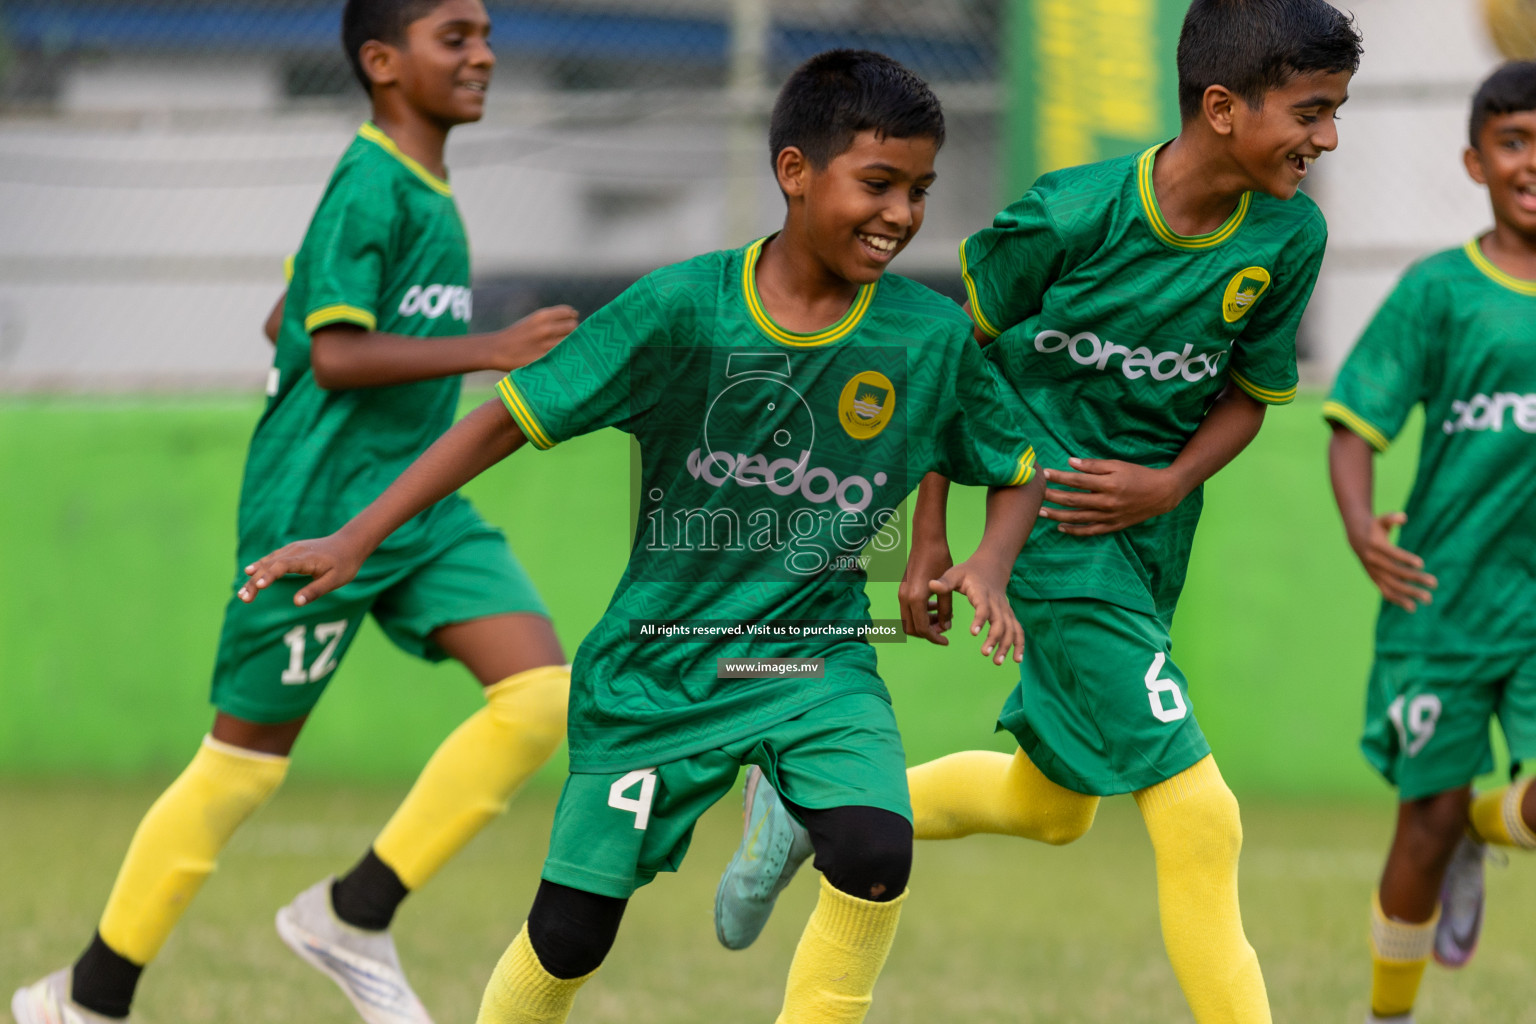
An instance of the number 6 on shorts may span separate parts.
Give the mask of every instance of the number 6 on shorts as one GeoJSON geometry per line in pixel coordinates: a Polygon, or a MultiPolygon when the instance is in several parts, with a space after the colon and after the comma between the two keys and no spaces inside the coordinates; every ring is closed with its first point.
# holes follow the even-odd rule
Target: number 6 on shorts
{"type": "Polygon", "coordinates": [[[630,772],[617,780],[610,786],[608,805],[619,810],[635,813],[635,828],[642,831],[647,828],[657,780],[654,767],[630,772]],[[624,796],[625,792],[638,783],[640,787],[638,797],[624,796]]]}
{"type": "Polygon", "coordinates": [[[1166,661],[1165,653],[1158,652],[1145,676],[1152,713],[1160,722],[1169,723],[1183,719],[1188,713],[1187,705],[1177,684],[1173,679],[1159,678],[1166,661]],[[1171,696],[1173,707],[1164,707],[1163,693],[1171,696]]]}

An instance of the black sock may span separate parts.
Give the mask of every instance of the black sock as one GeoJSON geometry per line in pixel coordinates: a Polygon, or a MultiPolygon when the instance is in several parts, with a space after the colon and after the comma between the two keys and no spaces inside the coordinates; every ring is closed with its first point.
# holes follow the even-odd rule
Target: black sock
{"type": "Polygon", "coordinates": [[[409,892],[393,869],[379,859],[371,847],[350,873],[333,883],[331,891],[332,906],[337,916],[346,923],[361,929],[381,931],[389,927],[396,910],[409,892]]]}
{"type": "Polygon", "coordinates": [[[91,943],[74,965],[72,974],[71,997],[77,1004],[96,1013],[115,1018],[126,1018],[129,1014],[136,987],[143,969],[109,948],[98,932],[93,935],[91,943]]]}

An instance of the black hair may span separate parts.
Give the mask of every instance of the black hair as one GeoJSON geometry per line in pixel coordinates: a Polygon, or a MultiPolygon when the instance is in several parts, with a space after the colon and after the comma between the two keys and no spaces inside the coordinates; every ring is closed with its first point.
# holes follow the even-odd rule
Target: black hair
{"type": "Polygon", "coordinates": [[[341,34],[343,48],[355,76],[366,92],[371,95],[371,83],[361,62],[360,50],[365,43],[372,40],[396,46],[403,42],[407,26],[428,14],[444,0],[346,0],[342,16],[341,34]]]}
{"type": "Polygon", "coordinates": [[[1223,85],[1252,107],[1262,106],[1265,94],[1303,73],[1358,71],[1363,42],[1351,18],[1323,0],[1193,0],[1183,23],[1177,49],[1178,90],[1181,116],[1186,120],[1199,114],[1206,90],[1213,85],[1223,85]]]}
{"type": "Polygon", "coordinates": [[[1498,68],[1481,84],[1472,101],[1469,123],[1469,142],[1472,148],[1478,148],[1480,133],[1490,116],[1536,110],[1536,61],[1509,61],[1498,68]]]}
{"type": "Polygon", "coordinates": [[[882,137],[905,138],[930,137],[941,147],[946,134],[941,104],[925,81],[890,57],[868,50],[836,49],[813,56],[794,71],[779,91],[771,116],[768,139],[771,159],[776,163],[778,154],[787,147],[798,147],[814,167],[821,169],[851,146],[857,133],[872,130],[882,137]]]}

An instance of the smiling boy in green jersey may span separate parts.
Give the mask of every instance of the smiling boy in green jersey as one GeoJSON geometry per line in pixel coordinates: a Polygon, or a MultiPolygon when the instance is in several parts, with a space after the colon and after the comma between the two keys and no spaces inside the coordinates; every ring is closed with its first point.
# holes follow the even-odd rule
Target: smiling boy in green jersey
{"type": "Polygon", "coordinates": [[[1416,263],[1388,296],[1341,369],[1323,413],[1334,428],[1329,455],[1333,487],[1351,547],[1382,594],[1362,745],[1367,758],[1399,791],[1396,831],[1373,903],[1371,1021],[1409,1022],[1428,958],[1459,968],[1472,956],[1482,926],[1485,843],[1536,850],[1536,789],[1528,778],[1473,797],[1470,782],[1493,768],[1489,723],[1497,715],[1515,765],[1536,756],[1536,63],[1516,62],[1501,67],[1480,86],[1472,105],[1465,165],[1472,179],[1487,188],[1495,224],[1490,233],[1416,263]],[[1373,458],[1399,433],[1413,407],[1424,405],[1425,431],[1407,512],[1373,513],[1373,458]]]}
{"type": "Polygon", "coordinates": [[[871,646],[856,637],[803,636],[776,643],[755,639],[749,628],[868,623],[865,572],[851,556],[878,539],[915,480],[934,468],[991,487],[986,530],[976,554],[935,585],[964,592],[978,609],[972,632],[993,624],[981,651],[998,663],[1023,640],[1006,602],[1006,578],[1041,500],[1030,449],[958,307],[915,283],[883,272],[919,229],[944,127],[940,104],[922,80],[879,53],[842,50],[815,56],[789,78],[774,106],[768,147],[788,208],[782,232],[737,250],[712,253],[655,271],[590,318],[550,355],[504,379],[500,398],[464,419],[356,519],[330,538],[290,545],[251,567],[250,597],[291,571],[316,577],[295,598],[304,602],[344,584],[369,551],[424,506],[530,441],[539,449],[612,424],[636,436],[642,459],[639,518],[629,563],[604,617],[582,643],[573,667],[570,725],[571,771],[557,811],[542,883],[526,925],[499,963],[481,1004],[481,1022],[563,1022],[580,987],[608,955],[629,897],[661,871],[679,868],[699,815],[730,789],[743,762],[761,766],[798,808],[826,880],[790,971],[781,1021],[862,1021],[904,903],[912,837],[902,745],[871,646]],[[731,678],[726,658],[814,658],[814,678],[731,678]],[[677,643],[646,638],[711,624],[745,633],[677,643]]]}
{"type": "MultiPolygon", "coordinates": [[[[1271,1019],[1259,963],[1242,930],[1236,882],[1241,833],[1238,811],[1193,714],[1184,676],[1172,659],[1169,631],[1201,506],[1201,486],[1256,436],[1267,405],[1291,401],[1296,387],[1295,336],[1322,258],[1327,228],[1315,204],[1297,191],[1311,161],[1338,142],[1333,119],[1359,61],[1360,39],[1347,18],[1322,0],[1194,0],[1177,47],[1182,130],[1176,139],[1136,155],[1048,174],[961,248],[961,264],[978,339],[1001,370],[1035,443],[1049,488],[1029,549],[1014,566],[1009,596],[1029,638],[1019,681],[998,721],[1020,741],[1018,753],[964,752],[910,770],[916,838],[947,839],[985,831],[1065,844],[1087,832],[1101,796],[1133,792],[1154,845],[1164,939],[1176,974],[1199,1024],[1271,1019]]],[[[716,925],[725,944],[740,947],[754,939],[800,848],[784,814],[749,806],[748,817],[762,818],[721,882],[716,925]]],[[[945,644],[952,604],[928,586],[950,563],[944,516],[948,482],[933,475],[920,488],[901,604],[908,633],[945,644]]]]}
{"type": "MultiPolygon", "coordinates": [[[[421,658],[460,660],[483,685],[487,704],[441,744],[407,798],[356,867],[340,880],[319,882],[278,913],[278,932],[295,951],[338,982],[366,1021],[423,1024],[430,1020],[402,974],[388,929],[395,908],[487,823],[562,740],[568,683],[565,660],[539,596],[501,537],[457,494],[446,494],[374,553],[347,594],[299,609],[280,601],[258,608],[230,599],[211,688],[217,718],[192,763],[147,813],[135,834],[91,944],[75,965],[17,992],[11,1007],[20,1024],[71,1024],[127,1017],[141,970],[155,956],[236,829],[281,784],[290,748],[369,613],[397,646],[421,658]]],[[[480,118],[494,59],[486,42],[490,24],[480,0],[350,0],[342,16],[343,44],[374,111],[338,164],[294,260],[289,291],[269,322],[276,348],[267,404],[251,441],[239,509],[239,567],[283,541],[336,528],[452,424],[464,371],[518,367],[538,357],[576,325],[574,310],[555,306],[495,334],[467,335],[471,301],[468,246],[442,163],[448,129],[480,118]]]]}

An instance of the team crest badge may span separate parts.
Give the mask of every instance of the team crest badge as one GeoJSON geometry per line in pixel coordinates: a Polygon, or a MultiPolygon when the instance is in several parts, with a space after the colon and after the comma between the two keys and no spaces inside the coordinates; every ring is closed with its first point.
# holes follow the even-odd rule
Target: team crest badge
{"type": "Polygon", "coordinates": [[[889,379],[879,372],[870,370],[861,372],[849,380],[841,392],[838,406],[840,423],[849,435],[858,440],[868,440],[879,434],[889,422],[894,411],[896,400],[894,388],[889,379]]]}
{"type": "Polygon", "coordinates": [[[1246,268],[1235,275],[1230,281],[1225,290],[1222,308],[1224,320],[1228,323],[1235,323],[1247,313],[1268,288],[1271,282],[1271,276],[1265,268],[1255,266],[1246,268]]]}

